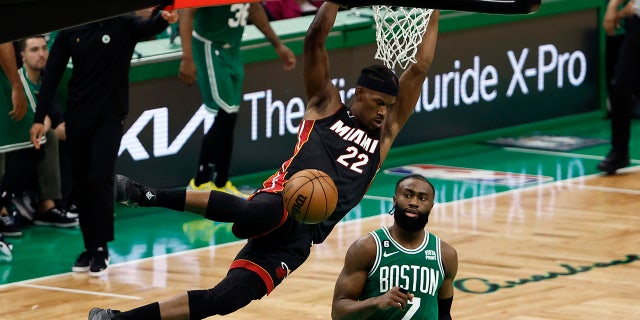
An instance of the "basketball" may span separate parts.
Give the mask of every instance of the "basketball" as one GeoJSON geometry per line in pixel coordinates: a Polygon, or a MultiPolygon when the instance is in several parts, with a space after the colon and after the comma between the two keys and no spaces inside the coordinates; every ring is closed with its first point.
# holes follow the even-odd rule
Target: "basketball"
{"type": "Polygon", "coordinates": [[[283,200],[286,210],[298,221],[307,224],[313,224],[321,222],[330,216],[333,212],[337,203],[338,193],[337,188],[334,182],[325,172],[314,169],[304,169],[292,175],[284,185],[283,196],[283,200]]]}

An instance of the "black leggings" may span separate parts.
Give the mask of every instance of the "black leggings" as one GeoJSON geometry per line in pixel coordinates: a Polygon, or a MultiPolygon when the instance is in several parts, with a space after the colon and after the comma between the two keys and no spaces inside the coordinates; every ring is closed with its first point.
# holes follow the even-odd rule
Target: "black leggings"
{"type": "Polygon", "coordinates": [[[264,283],[256,273],[242,268],[237,268],[230,270],[224,279],[213,288],[205,290],[196,290],[188,291],[190,315],[190,319],[203,319],[213,315],[225,315],[234,312],[247,305],[253,300],[261,299],[268,292],[264,283]]]}
{"type": "MultiPolygon", "coordinates": [[[[207,168],[210,164],[214,165],[216,174],[214,183],[220,188],[228,181],[233,147],[234,131],[237,118],[237,113],[226,113],[223,109],[219,109],[214,123],[203,138],[201,145],[201,149],[199,161],[199,167],[207,168]]],[[[205,177],[196,177],[204,181],[195,181],[198,183],[207,182],[211,177],[209,170],[204,170],[205,177]]]]}
{"type": "Polygon", "coordinates": [[[84,241],[85,249],[93,250],[106,244],[114,239],[114,189],[113,180],[114,170],[123,131],[123,124],[122,120],[95,117],[79,118],[68,117],[66,122],[67,140],[69,148],[73,182],[72,195],[77,202],[80,226],[84,241]]]}
{"type": "Polygon", "coordinates": [[[205,217],[210,220],[221,222],[234,222],[232,231],[237,238],[251,238],[264,235],[272,231],[283,224],[286,218],[282,198],[282,196],[278,194],[262,192],[254,195],[249,201],[223,192],[211,191],[205,217]]]}
{"type": "Polygon", "coordinates": [[[611,129],[612,135],[611,140],[613,149],[622,154],[627,154],[629,149],[631,126],[632,110],[636,102],[634,95],[637,100],[640,91],[640,80],[639,76],[640,72],[640,17],[635,15],[625,20],[625,27],[626,31],[619,51],[616,63],[615,73],[611,82],[611,86],[609,94],[611,105],[611,129]]]}

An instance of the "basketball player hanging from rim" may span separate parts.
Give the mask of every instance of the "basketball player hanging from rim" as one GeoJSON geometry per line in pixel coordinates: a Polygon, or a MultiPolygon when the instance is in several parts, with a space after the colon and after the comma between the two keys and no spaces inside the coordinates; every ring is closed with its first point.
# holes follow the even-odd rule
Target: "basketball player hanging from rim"
{"type": "Polygon", "coordinates": [[[196,213],[214,221],[233,223],[233,231],[236,236],[250,239],[236,257],[224,279],[211,289],[190,291],[163,302],[156,302],[122,313],[109,309],[93,308],[88,319],[202,319],[216,314],[223,315],[231,313],[268,294],[288,275],[299,267],[308,257],[313,243],[321,243],[333,228],[363,197],[390,149],[395,138],[412,113],[420,94],[434,55],[438,28],[438,11],[433,12],[429,24],[416,53],[416,60],[399,78],[387,67],[378,64],[364,68],[359,77],[351,105],[347,107],[341,100],[338,89],[332,84],[325,41],[334,24],[339,7],[326,1],[318,11],[306,34],[304,45],[303,62],[304,83],[308,101],[306,110],[298,132],[298,142],[291,158],[248,199],[217,191],[173,190],[156,190],[122,176],[116,178],[117,201],[128,205],[155,206],[196,213]],[[285,211],[281,194],[284,182],[297,171],[309,168],[325,171],[334,181],[338,189],[338,204],[332,215],[322,223],[310,225],[298,222],[285,211]]]}

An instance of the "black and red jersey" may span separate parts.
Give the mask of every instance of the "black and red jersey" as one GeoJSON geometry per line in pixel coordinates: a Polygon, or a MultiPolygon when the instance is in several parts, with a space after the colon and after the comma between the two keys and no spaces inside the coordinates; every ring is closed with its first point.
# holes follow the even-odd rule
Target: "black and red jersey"
{"type": "Polygon", "coordinates": [[[318,120],[302,120],[298,132],[298,140],[292,157],[283,163],[279,170],[264,182],[263,187],[258,191],[278,193],[282,192],[285,181],[293,174],[303,169],[317,169],[326,173],[333,179],[338,191],[338,200],[336,208],[331,216],[326,220],[314,226],[314,243],[322,242],[337,223],[354,207],[360,202],[368,189],[380,166],[380,130],[369,130],[360,124],[350,113],[349,109],[344,105],[334,115],[318,120]]]}

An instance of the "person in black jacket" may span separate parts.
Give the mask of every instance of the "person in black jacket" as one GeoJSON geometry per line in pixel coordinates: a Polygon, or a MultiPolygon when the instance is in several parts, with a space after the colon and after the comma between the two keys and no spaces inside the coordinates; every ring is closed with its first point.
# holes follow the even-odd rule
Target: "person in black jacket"
{"type": "Polygon", "coordinates": [[[161,32],[178,19],[178,12],[157,11],[149,19],[129,14],[63,30],[58,33],[52,46],[46,67],[47,71],[42,82],[34,123],[31,129],[31,139],[36,148],[40,147],[39,140],[44,132],[43,122],[46,115],[51,114],[54,108],[54,96],[70,58],[73,64],[72,73],[68,86],[65,115],[66,130],[73,176],[73,198],[77,200],[77,206],[85,250],[78,257],[72,269],[76,272],[88,272],[92,276],[98,276],[106,272],[109,259],[107,243],[114,240],[113,174],[123,131],[123,123],[129,107],[129,74],[131,58],[137,43],[143,39],[161,32]]]}
{"type": "Polygon", "coordinates": [[[614,72],[609,91],[609,98],[611,106],[610,115],[611,149],[605,158],[597,165],[597,169],[611,175],[618,170],[631,164],[629,150],[631,134],[631,122],[633,109],[640,97],[640,79],[638,75],[640,71],[640,0],[635,1],[609,0],[602,24],[605,31],[609,36],[613,36],[624,20],[624,27],[625,31],[616,60],[614,72]]]}

